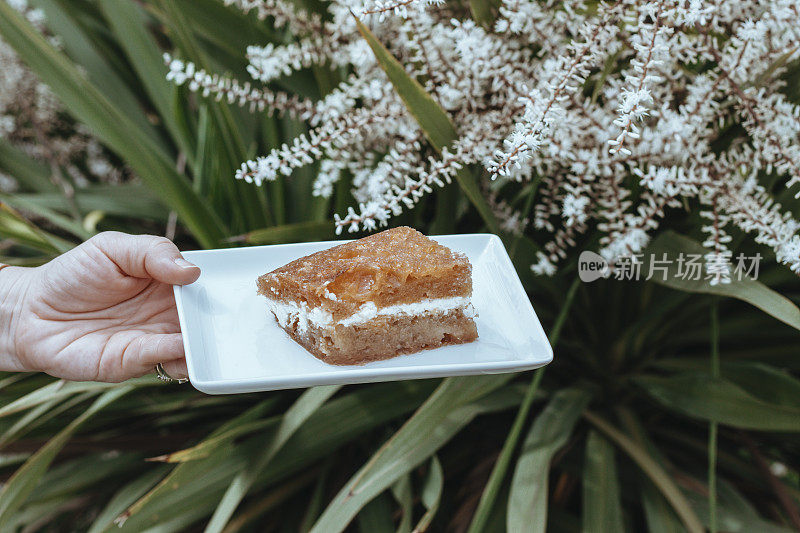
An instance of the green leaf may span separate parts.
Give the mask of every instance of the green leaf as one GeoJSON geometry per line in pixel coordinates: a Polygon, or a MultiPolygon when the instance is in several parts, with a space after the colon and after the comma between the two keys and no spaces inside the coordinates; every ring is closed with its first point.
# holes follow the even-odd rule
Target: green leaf
{"type": "Polygon", "coordinates": [[[793,408],[800,409],[800,381],[787,373],[767,365],[753,362],[727,362],[722,364],[722,377],[734,383],[752,395],[766,402],[793,408]]]}
{"type": "MultiPolygon", "coordinates": [[[[0,408],[0,418],[15,414],[35,407],[44,403],[52,401],[63,401],[76,394],[94,391],[100,392],[109,389],[115,388],[119,385],[108,383],[86,382],[73,382],[62,380],[58,380],[37,389],[5,405],[0,408]]],[[[140,386],[153,385],[159,383],[154,377],[148,376],[127,381],[125,385],[140,386]]]]}
{"type": "Polygon", "coordinates": [[[86,454],[77,458],[65,459],[52,466],[42,478],[37,488],[30,497],[26,506],[46,503],[56,498],[82,494],[108,479],[140,466],[140,457],[135,454],[126,453],[110,454],[100,452],[86,454]]]}
{"type": "MultiPolygon", "coordinates": [[[[378,62],[386,73],[397,92],[428,138],[435,149],[440,152],[458,139],[458,134],[450,118],[417,81],[410,77],[401,64],[378,40],[374,35],[361,21],[356,18],[356,23],[359,31],[374,53],[378,62]]],[[[499,225],[488,203],[481,193],[475,180],[464,168],[456,173],[456,179],[464,192],[478,211],[491,232],[499,233],[499,225]]]]}
{"type": "Polygon", "coordinates": [[[447,114],[424,89],[419,83],[408,75],[403,66],[378,40],[376,36],[356,17],[356,23],[359,31],[375,54],[376,58],[410,112],[414,117],[433,146],[440,151],[458,138],[455,127],[447,114]]]}
{"type": "Polygon", "coordinates": [[[52,400],[42,404],[30,410],[21,417],[11,426],[0,435],[0,449],[17,440],[22,436],[32,431],[42,424],[60,415],[75,406],[95,396],[97,392],[87,392],[64,401],[52,400]]]}
{"type": "MultiPolygon", "coordinates": [[[[502,487],[502,484],[514,453],[524,425],[527,421],[531,406],[537,394],[545,369],[543,368],[536,371],[520,408],[483,492],[469,528],[469,533],[478,533],[484,530],[489,519],[495,501],[502,487]]],[[[557,346],[560,337],[560,333],[568,315],[580,284],[580,279],[576,277],[566,294],[564,303],[550,333],[549,340],[552,347],[557,346]]]]}
{"type": "Polygon", "coordinates": [[[44,403],[48,403],[55,400],[63,399],[63,397],[73,395],[72,390],[65,393],[62,389],[70,382],[59,380],[39,388],[5,405],[0,408],[0,418],[8,416],[30,409],[32,409],[44,403]],[[61,399],[54,394],[61,392],[61,399]]]}
{"type": "Polygon", "coordinates": [[[396,533],[411,533],[411,525],[413,516],[413,496],[411,488],[411,478],[410,474],[405,474],[398,479],[391,487],[391,492],[395,499],[400,505],[401,515],[401,519],[396,531],[396,533]]]}
{"type": "Polygon", "coordinates": [[[611,440],[637,464],[671,505],[681,519],[685,527],[692,533],[704,533],[704,529],[699,519],[690,504],[677,486],[672,478],[642,446],[597,415],[588,411],[584,413],[584,417],[611,440]]]}
{"type": "Polygon", "coordinates": [[[307,508],[304,513],[302,519],[299,529],[299,533],[308,533],[321,512],[325,496],[325,491],[332,462],[333,457],[331,457],[324,466],[321,474],[317,476],[317,481],[311,494],[307,508]]]}
{"type": "Polygon", "coordinates": [[[184,463],[205,458],[222,448],[228,445],[235,439],[256,431],[264,429],[277,423],[277,418],[261,419],[261,415],[274,406],[276,398],[263,400],[237,417],[219,427],[210,435],[192,447],[151,459],[153,461],[173,463],[184,463]]]}
{"type": "Polygon", "coordinates": [[[652,397],[666,407],[695,418],[716,422],[738,428],[768,431],[800,431],[800,408],[767,402],[749,393],[739,386],[724,378],[714,378],[707,373],[687,373],[669,377],[644,376],[633,378],[634,382],[640,386],[652,397]]]}
{"type": "Polygon", "coordinates": [[[234,439],[260,431],[270,429],[277,424],[277,417],[269,419],[250,421],[227,427],[226,431],[217,431],[212,435],[192,447],[149,459],[152,462],[177,463],[185,463],[204,459],[215,453],[224,447],[230,445],[234,439]]]}
{"type": "MultiPolygon", "coordinates": [[[[253,139],[252,125],[256,122],[250,115],[242,116],[241,110],[233,110],[226,101],[207,98],[205,103],[210,112],[210,118],[221,141],[216,147],[221,172],[227,173],[229,177],[220,181],[228,196],[227,203],[235,207],[232,211],[234,216],[231,227],[238,231],[261,227],[272,224],[266,205],[264,189],[240,180],[233,179],[234,172],[247,157],[247,146],[253,139]]],[[[193,61],[199,69],[212,70],[209,58],[195,37],[193,29],[184,11],[179,5],[178,0],[161,0],[160,4],[164,11],[165,18],[171,29],[171,37],[187,59],[193,61]]]]}
{"type": "Polygon", "coordinates": [[[586,445],[585,460],[583,480],[583,532],[609,532],[613,533],[625,530],[620,499],[620,489],[613,446],[596,431],[590,431],[586,445]]]}
{"type": "Polygon", "coordinates": [[[438,457],[435,454],[431,459],[428,474],[422,489],[421,500],[426,509],[425,513],[421,518],[414,529],[414,533],[427,531],[438,510],[440,504],[443,491],[444,481],[444,474],[438,457]]]}
{"type": "Polygon", "coordinates": [[[127,118],[127,122],[151,136],[157,136],[158,132],[148,120],[130,86],[109,64],[84,30],[73,16],[74,10],[69,9],[69,0],[37,0],[37,4],[43,8],[47,18],[46,23],[53,34],[57,35],[67,56],[85,72],[89,82],[127,118]]]}
{"type": "MultiPolygon", "coordinates": [[[[153,192],[140,183],[129,183],[116,185],[91,185],[85,188],[76,189],[74,201],[82,212],[101,211],[112,215],[142,219],[166,220],[168,210],[155,196],[153,192]]],[[[15,194],[15,198],[49,209],[65,211],[71,207],[69,200],[60,193],[37,193],[33,194],[15,194]]]]}
{"type": "Polygon", "coordinates": [[[25,381],[29,377],[33,375],[32,373],[6,373],[0,374],[0,392],[2,392],[7,388],[20,382],[25,381]]]}
{"type": "MultiPolygon", "coordinates": [[[[357,391],[331,401],[315,412],[278,453],[258,479],[258,487],[284,479],[329,455],[331,451],[376,427],[415,408],[431,390],[431,385],[424,382],[402,382],[365,387],[357,391]]],[[[218,505],[221,497],[235,475],[247,466],[265,448],[265,437],[254,436],[240,444],[232,444],[218,448],[204,459],[179,464],[166,478],[129,508],[117,521],[123,523],[123,531],[143,531],[156,525],[162,525],[164,515],[171,515],[177,508],[183,512],[196,511],[198,517],[210,516],[218,505]]],[[[224,425],[208,437],[214,438],[233,429],[228,425],[224,425]]],[[[103,531],[117,531],[111,527],[103,531]]],[[[247,422],[256,421],[252,417],[247,422]]]]}
{"type": "Polygon", "coordinates": [[[393,514],[392,502],[390,498],[387,494],[380,494],[365,506],[358,515],[358,528],[361,533],[395,533],[393,514]]]}
{"type": "Polygon", "coordinates": [[[65,240],[48,233],[28,221],[8,205],[0,201],[0,237],[10,238],[20,244],[49,253],[61,253],[71,249],[74,245],[65,240]]]}
{"type": "Polygon", "coordinates": [[[221,532],[255,481],[273,458],[289,439],[308,419],[315,412],[340,389],[341,385],[331,385],[311,388],[304,392],[298,399],[287,411],[283,417],[269,446],[265,449],[263,454],[256,458],[251,467],[245,469],[235,477],[219,504],[206,528],[206,532],[221,532]]]}
{"type": "Polygon", "coordinates": [[[184,487],[183,494],[192,494],[187,488],[202,475],[205,483],[230,477],[234,474],[228,471],[227,462],[232,447],[230,443],[236,436],[235,430],[244,426],[253,425],[269,406],[269,402],[263,401],[218,428],[207,437],[203,442],[214,442],[199,460],[182,462],[154,487],[132,504],[116,521],[120,527],[125,526],[135,531],[139,526],[137,514],[142,513],[142,519],[147,520],[146,511],[149,510],[150,514],[162,512],[169,508],[169,504],[175,501],[169,498],[184,487]]]}
{"type": "Polygon", "coordinates": [[[225,529],[225,533],[237,533],[250,530],[246,526],[253,523],[258,526],[263,523],[262,515],[280,506],[287,500],[309,486],[316,479],[317,471],[312,469],[291,478],[269,490],[265,495],[259,496],[257,500],[251,503],[236,516],[225,529]]]}
{"type": "Polygon", "coordinates": [[[469,0],[469,5],[472,15],[472,17],[477,23],[485,28],[492,28],[495,18],[493,8],[497,7],[500,3],[490,0],[469,0]]]}
{"type": "Polygon", "coordinates": [[[334,225],[329,221],[318,222],[316,221],[308,221],[271,227],[252,231],[240,236],[230,238],[228,242],[244,242],[254,245],[262,245],[286,243],[303,242],[330,239],[335,238],[334,225]]]}
{"type": "MultiPolygon", "coordinates": [[[[721,484],[719,488],[718,517],[719,531],[734,533],[748,533],[752,532],[765,533],[789,533],[792,529],[764,519],[759,514],[746,499],[736,492],[734,488],[727,484],[721,484]]],[[[695,492],[688,492],[687,497],[696,510],[705,524],[710,525],[708,498],[703,494],[695,492]]]]}
{"type": "Polygon", "coordinates": [[[493,407],[476,402],[511,379],[509,375],[447,378],[420,408],[341,490],[330,504],[312,529],[313,533],[324,533],[342,531],[365,505],[397,480],[435,453],[477,415],[493,407]]]}
{"type": "Polygon", "coordinates": [[[78,496],[61,496],[44,503],[31,504],[27,505],[14,516],[12,521],[7,526],[7,531],[20,531],[31,530],[30,525],[53,524],[63,515],[81,504],[81,498],[78,496]]]}
{"type": "Polygon", "coordinates": [[[0,193],[0,201],[17,209],[23,210],[45,219],[52,224],[69,233],[83,240],[89,239],[94,233],[86,230],[81,224],[58,213],[50,209],[41,206],[34,202],[27,200],[16,195],[9,195],[0,193]]]}
{"type": "Polygon", "coordinates": [[[4,454],[0,454],[0,468],[6,468],[10,466],[14,466],[22,463],[29,458],[33,454],[30,452],[20,452],[22,453],[4,454]]]}
{"type": "Polygon", "coordinates": [[[0,168],[7,174],[16,179],[22,188],[39,192],[57,192],[58,188],[50,179],[50,170],[47,165],[29,157],[29,156],[13,146],[6,139],[0,139],[0,168]]]}
{"type": "Polygon", "coordinates": [[[165,476],[168,468],[164,465],[160,465],[136,478],[118,490],[95,519],[88,533],[99,533],[112,526],[114,519],[137,500],[150,490],[165,476]]]}
{"type": "Polygon", "coordinates": [[[544,368],[535,371],[534,375],[510,431],[507,436],[503,447],[483,492],[469,528],[469,533],[478,533],[484,530],[489,519],[495,501],[500,491],[513,455],[515,451],[524,426],[528,418],[530,410],[539,388],[540,383],[544,375],[544,368]]]}
{"type": "MultiPolygon", "coordinates": [[[[709,425],[708,444],[708,474],[707,481],[709,496],[709,504],[708,508],[709,516],[709,528],[712,533],[717,533],[718,529],[717,524],[717,481],[718,425],[716,421],[712,421],[709,425]]],[[[717,298],[713,298],[711,305],[711,374],[714,379],[719,379],[720,375],[719,348],[719,303],[717,298]]]]}
{"type": "MultiPolygon", "coordinates": [[[[179,0],[179,7],[194,31],[214,45],[223,50],[232,58],[236,58],[243,69],[246,62],[243,53],[247,47],[254,44],[279,43],[284,39],[269,23],[259,23],[254,16],[245,14],[235,6],[227,6],[217,0],[179,0]]],[[[226,69],[233,69],[233,65],[225,64],[226,69]]]]}
{"type": "Polygon", "coordinates": [[[145,88],[150,100],[157,110],[171,136],[178,144],[182,152],[188,156],[192,156],[192,144],[189,134],[183,129],[175,118],[176,114],[174,95],[176,88],[171,82],[167,80],[161,52],[147,27],[147,20],[139,6],[131,0],[102,0],[99,5],[110,27],[145,88]]]}
{"type": "MultiPolygon", "coordinates": [[[[641,497],[648,529],[651,533],[681,533],[685,531],[680,519],[669,502],[645,473],[640,471],[638,482],[641,492],[641,497]]],[[[620,407],[617,411],[620,419],[634,442],[638,445],[662,468],[666,466],[666,462],[655,446],[648,437],[642,425],[631,410],[626,407],[620,407]]]]}
{"type": "Polygon", "coordinates": [[[0,530],[3,530],[14,514],[34,490],[56,456],[78,428],[95,414],[120,397],[134,389],[132,385],[122,385],[104,393],[85,411],[51,439],[22,465],[5,484],[0,492],[0,530]]]}
{"type": "Polygon", "coordinates": [[[544,532],[547,524],[547,508],[549,465],[556,452],[564,446],[572,433],[579,418],[590,402],[592,396],[585,390],[570,388],[557,392],[535,421],[526,438],[512,478],[507,514],[507,531],[544,532]]]}
{"type": "Polygon", "coordinates": [[[71,113],[91,128],[98,138],[129,163],[136,173],[166,202],[176,210],[187,226],[204,246],[211,247],[217,245],[226,233],[224,226],[204,200],[196,195],[185,178],[177,173],[172,162],[165,156],[162,148],[148,132],[137,127],[94,86],[84,76],[75,65],[52,47],[36,30],[5,2],[0,2],[0,33],[44,83],[50,86],[71,113]]]}
{"type": "Polygon", "coordinates": [[[182,531],[190,524],[210,514],[234,472],[243,466],[245,458],[232,453],[238,449],[231,446],[220,450],[207,458],[178,465],[174,470],[115,519],[113,523],[107,525],[100,531],[142,532],[156,526],[166,531],[182,531]]]}
{"type": "Polygon", "coordinates": [[[792,301],[771,289],[762,283],[744,276],[742,280],[738,280],[733,276],[730,284],[720,284],[713,286],[706,280],[681,279],[677,274],[678,265],[677,260],[680,254],[706,254],[707,250],[691,239],[668,230],[660,235],[646,248],[642,272],[648,272],[651,259],[661,260],[665,253],[670,262],[666,279],[657,273],[652,279],[659,284],[687,292],[709,294],[736,298],[749,303],[781,321],[800,330],[800,310],[792,301]]]}
{"type": "Polygon", "coordinates": [[[646,477],[642,476],[641,489],[641,497],[645,515],[648,531],[652,533],[681,533],[685,531],[679,519],[672,508],[669,503],[652,483],[646,477]]]}

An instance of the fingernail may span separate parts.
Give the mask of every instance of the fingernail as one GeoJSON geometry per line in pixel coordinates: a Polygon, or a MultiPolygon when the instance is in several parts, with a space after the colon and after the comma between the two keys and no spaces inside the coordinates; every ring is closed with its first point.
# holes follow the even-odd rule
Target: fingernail
{"type": "Polygon", "coordinates": [[[184,269],[194,268],[198,268],[197,266],[193,264],[181,257],[179,257],[173,260],[180,267],[184,269]]]}

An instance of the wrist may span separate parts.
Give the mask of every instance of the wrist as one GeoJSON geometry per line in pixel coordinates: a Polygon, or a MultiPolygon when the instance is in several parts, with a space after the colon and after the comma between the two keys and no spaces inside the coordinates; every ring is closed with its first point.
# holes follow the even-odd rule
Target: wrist
{"type": "Polygon", "coordinates": [[[24,371],[28,370],[21,362],[18,356],[15,342],[18,325],[21,317],[23,306],[29,283],[29,273],[31,269],[4,265],[0,265],[0,371],[24,371]]]}

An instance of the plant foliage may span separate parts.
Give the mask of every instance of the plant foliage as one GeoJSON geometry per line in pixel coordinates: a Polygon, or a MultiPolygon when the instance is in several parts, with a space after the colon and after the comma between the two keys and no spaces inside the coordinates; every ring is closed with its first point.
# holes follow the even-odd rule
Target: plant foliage
{"type": "MultiPolygon", "coordinates": [[[[68,383],[37,374],[0,375],[0,526],[1,530],[162,531],[388,531],[701,530],[713,523],[725,531],[785,531],[798,527],[800,398],[797,277],[786,268],[763,264],[758,281],[720,285],[709,291],[692,285],[599,280],[587,285],[576,281],[574,257],[567,257],[555,277],[537,277],[530,272],[544,237],[530,228],[521,234],[502,234],[536,310],[550,332],[556,361],[534,376],[491,376],[391,383],[217,397],[143,378],[120,385],[68,383]],[[712,364],[712,322],[718,329],[719,373],[712,364]]],[[[255,42],[279,46],[293,40],[274,20],[212,0],[43,0],[38,3],[58,40],[46,38],[6,2],[0,2],[0,35],[63,104],[63,108],[137,178],[118,183],[73,179],[63,166],[46,164],[0,137],[0,171],[16,178],[16,192],[0,195],[0,262],[39,265],[103,229],[171,234],[183,248],[286,242],[331,238],[331,216],[352,204],[351,177],[345,173],[327,197],[313,194],[317,162],[259,187],[231,177],[242,161],[277,148],[311,129],[302,118],[248,112],[224,99],[205,98],[165,81],[164,51],[210,71],[247,77],[242,51],[255,42]]],[[[437,189],[391,221],[429,231],[496,231],[495,210],[486,207],[473,170],[465,167],[453,184],[437,189]]],[[[453,139],[446,115],[365,26],[363,35],[403,102],[438,150],[453,139]]],[[[273,92],[317,102],[349,75],[345,67],[322,64],[305,67],[268,83],[273,92]]],[[[670,230],[650,244],[654,253],[677,253],[697,248],[696,213],[680,209],[663,221],[670,230]]],[[[488,27],[498,11],[492,2],[470,1],[450,7],[488,27]]],[[[508,197],[515,209],[531,210],[539,181],[534,180],[508,197]]],[[[766,248],[733,232],[730,250],[768,255],[766,248]]],[[[325,20],[325,5],[308,0],[308,25],[325,20]]],[[[788,195],[783,206],[798,216],[800,203],[788,195]]],[[[600,237],[587,232],[584,244],[595,247],[600,237]]],[[[797,70],[793,65],[784,78],[796,84],[797,70]]]]}

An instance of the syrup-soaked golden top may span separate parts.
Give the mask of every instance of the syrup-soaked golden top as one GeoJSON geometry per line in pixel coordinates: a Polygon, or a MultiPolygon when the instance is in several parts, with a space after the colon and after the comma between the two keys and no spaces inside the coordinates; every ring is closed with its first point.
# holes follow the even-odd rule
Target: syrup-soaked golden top
{"type": "Polygon", "coordinates": [[[373,302],[379,307],[417,301],[421,299],[472,295],[471,266],[465,255],[456,253],[409,227],[400,227],[381,232],[298,259],[258,278],[259,293],[274,299],[308,303],[309,307],[322,306],[337,318],[347,316],[365,302],[373,302]]]}

